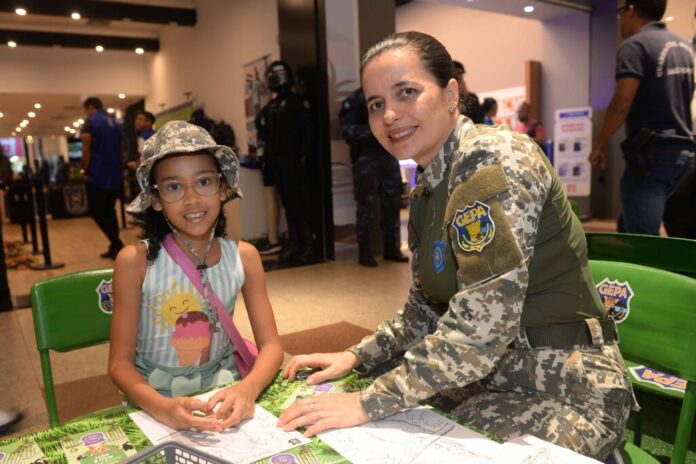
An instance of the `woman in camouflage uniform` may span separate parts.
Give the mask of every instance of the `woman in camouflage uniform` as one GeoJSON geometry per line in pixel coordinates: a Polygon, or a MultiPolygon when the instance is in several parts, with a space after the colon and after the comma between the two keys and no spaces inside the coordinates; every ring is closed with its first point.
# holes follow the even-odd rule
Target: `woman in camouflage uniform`
{"type": "Polygon", "coordinates": [[[586,244],[582,227],[573,214],[555,172],[534,142],[506,127],[478,126],[459,114],[457,102],[459,93],[450,55],[433,37],[411,31],[390,36],[370,49],[362,61],[362,78],[372,131],[383,146],[398,159],[412,158],[420,167],[415,188],[411,196],[409,242],[413,257],[413,282],[407,302],[392,320],[381,323],[375,332],[343,353],[323,353],[293,357],[283,372],[291,380],[302,366],[322,369],[308,378],[310,385],[341,376],[354,369],[377,377],[364,392],[327,395],[298,400],[278,421],[286,430],[308,425],[308,436],[329,428],[350,426],[382,418],[424,402],[433,403],[469,423],[504,439],[531,434],[586,455],[603,459],[619,444],[633,400],[630,383],[617,347],[615,326],[598,298],[588,265],[586,244]]]}

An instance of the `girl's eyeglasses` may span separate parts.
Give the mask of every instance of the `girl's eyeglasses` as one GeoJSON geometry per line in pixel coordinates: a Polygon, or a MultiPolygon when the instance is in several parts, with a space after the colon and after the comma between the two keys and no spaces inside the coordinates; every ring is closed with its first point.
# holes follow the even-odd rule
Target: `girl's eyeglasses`
{"type": "Polygon", "coordinates": [[[165,181],[152,186],[157,192],[160,199],[165,202],[170,203],[178,202],[184,198],[187,188],[192,186],[196,193],[202,196],[212,196],[218,193],[221,185],[220,181],[222,174],[219,173],[202,176],[192,183],[183,183],[175,181],[165,181]]]}

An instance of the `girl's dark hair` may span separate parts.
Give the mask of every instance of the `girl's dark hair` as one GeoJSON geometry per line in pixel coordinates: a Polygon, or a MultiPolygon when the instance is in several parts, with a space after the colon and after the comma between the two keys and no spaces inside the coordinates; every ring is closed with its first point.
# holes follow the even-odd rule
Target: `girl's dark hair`
{"type": "MultiPolygon", "coordinates": [[[[138,213],[133,215],[135,220],[142,228],[142,234],[138,237],[144,240],[148,240],[147,255],[148,264],[152,264],[156,259],[162,246],[162,242],[165,236],[172,232],[170,227],[166,220],[163,212],[159,211],[155,211],[153,207],[149,206],[144,213],[138,213]]],[[[221,204],[214,236],[226,238],[226,218],[224,214],[224,209],[221,204]]],[[[158,160],[153,166],[150,172],[150,185],[154,185],[154,175],[155,169],[160,160],[158,160]]],[[[157,195],[156,191],[152,189],[152,195],[157,195]]]]}
{"type": "Polygon", "coordinates": [[[414,31],[408,31],[390,35],[371,47],[364,55],[361,62],[360,72],[362,76],[366,66],[375,58],[387,51],[403,49],[411,49],[417,53],[425,69],[433,76],[440,87],[445,88],[450,80],[455,77],[455,71],[452,59],[449,53],[446,49],[440,42],[430,35],[414,31]]]}
{"type": "Polygon", "coordinates": [[[484,115],[487,115],[490,110],[497,105],[497,102],[494,98],[488,97],[484,99],[482,104],[482,108],[484,115]]]}

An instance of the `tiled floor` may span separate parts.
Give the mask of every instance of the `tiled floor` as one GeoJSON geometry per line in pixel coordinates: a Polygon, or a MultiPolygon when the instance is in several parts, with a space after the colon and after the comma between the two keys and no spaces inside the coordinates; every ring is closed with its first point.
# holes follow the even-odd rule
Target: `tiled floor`
{"type": "MultiPolygon", "coordinates": [[[[367,268],[357,265],[357,245],[338,243],[336,247],[336,261],[310,266],[267,273],[268,291],[274,310],[280,334],[283,335],[347,322],[359,328],[372,329],[381,321],[392,315],[404,302],[410,283],[410,266],[406,264],[382,263],[376,268],[367,268]]],[[[18,309],[8,312],[0,312],[0,331],[3,335],[0,350],[0,408],[19,407],[26,416],[14,431],[15,435],[46,428],[48,424],[41,390],[42,378],[34,335],[31,311],[27,309],[18,309]]],[[[32,284],[46,278],[80,270],[110,266],[112,262],[98,257],[107,247],[107,241],[88,218],[49,220],[49,233],[53,261],[67,264],[63,269],[41,271],[24,269],[8,270],[8,278],[13,297],[27,295],[32,284]]],[[[52,353],[55,384],[59,384],[102,376],[106,373],[108,344],[68,353],[52,353]]],[[[241,299],[234,318],[244,336],[252,337],[243,303],[241,299]]],[[[5,240],[18,240],[22,236],[17,225],[4,224],[3,231],[5,240]]],[[[588,230],[614,230],[614,221],[594,221],[586,224],[588,230]]],[[[137,240],[137,230],[131,227],[122,231],[123,242],[132,243],[137,240]]],[[[101,395],[96,381],[93,390],[80,394],[101,395]]]]}

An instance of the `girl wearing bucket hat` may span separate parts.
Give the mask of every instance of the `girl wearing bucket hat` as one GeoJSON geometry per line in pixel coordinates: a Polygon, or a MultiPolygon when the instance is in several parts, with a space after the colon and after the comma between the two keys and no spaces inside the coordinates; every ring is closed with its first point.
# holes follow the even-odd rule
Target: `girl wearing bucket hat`
{"type": "Polygon", "coordinates": [[[221,431],[253,415],[255,399],[274,377],[282,361],[283,354],[266,288],[261,260],[255,248],[248,243],[224,239],[225,221],[221,205],[227,200],[241,196],[238,183],[239,161],[230,147],[218,145],[203,128],[181,121],[171,121],[145,142],[136,175],[142,191],[127,209],[143,224],[142,242],[124,248],[116,258],[113,282],[114,305],[109,362],[109,375],[130,402],[144,409],[161,422],[174,428],[221,431]],[[258,349],[258,357],[239,335],[230,318],[239,291],[243,296],[258,349]],[[206,402],[186,396],[197,391],[238,381],[235,385],[220,390],[206,402]],[[194,411],[205,412],[205,417],[194,415],[194,411]]]}

